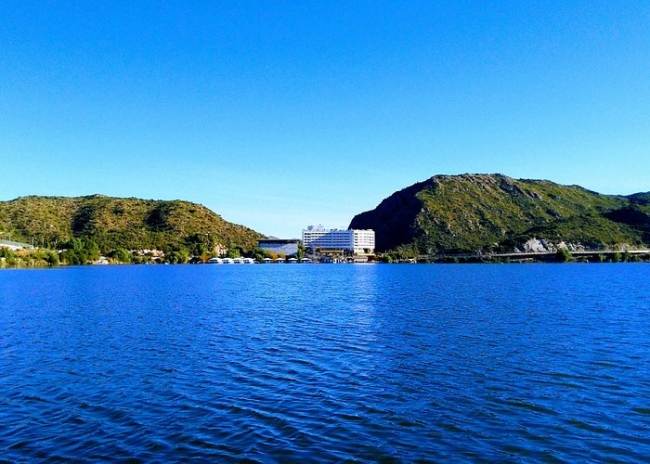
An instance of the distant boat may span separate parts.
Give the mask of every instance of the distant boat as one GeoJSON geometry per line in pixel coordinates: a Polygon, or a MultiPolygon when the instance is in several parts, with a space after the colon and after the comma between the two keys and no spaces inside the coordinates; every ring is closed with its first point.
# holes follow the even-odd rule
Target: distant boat
{"type": "Polygon", "coordinates": [[[222,259],[214,257],[214,258],[209,259],[208,263],[215,264],[222,264],[222,259]]]}
{"type": "Polygon", "coordinates": [[[255,262],[256,261],[252,258],[243,258],[242,261],[242,263],[247,264],[254,264],[255,262]]]}
{"type": "Polygon", "coordinates": [[[234,263],[234,259],[232,258],[223,258],[222,261],[223,264],[232,264],[234,263]]]}

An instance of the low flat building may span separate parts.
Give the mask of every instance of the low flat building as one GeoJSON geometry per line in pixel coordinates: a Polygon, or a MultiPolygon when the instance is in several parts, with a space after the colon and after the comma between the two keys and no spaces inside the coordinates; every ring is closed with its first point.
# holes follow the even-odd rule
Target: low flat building
{"type": "Polygon", "coordinates": [[[298,252],[298,246],[301,240],[297,239],[259,239],[258,242],[258,248],[277,254],[282,254],[286,256],[295,256],[298,252]]]}
{"type": "Polygon", "coordinates": [[[320,226],[309,226],[302,231],[302,241],[305,246],[313,249],[318,248],[324,251],[329,250],[342,250],[358,254],[370,254],[374,253],[375,243],[375,234],[374,230],[366,229],[362,230],[352,229],[345,230],[333,229],[326,229],[320,226]]]}
{"type": "Polygon", "coordinates": [[[33,249],[34,247],[35,246],[25,243],[18,242],[7,240],[0,240],[0,248],[3,248],[11,250],[29,249],[33,249]]]}

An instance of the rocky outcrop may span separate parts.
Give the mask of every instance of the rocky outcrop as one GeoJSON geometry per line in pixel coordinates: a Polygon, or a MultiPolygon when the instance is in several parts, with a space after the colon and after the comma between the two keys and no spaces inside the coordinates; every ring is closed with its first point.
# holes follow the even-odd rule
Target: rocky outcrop
{"type": "Polygon", "coordinates": [[[543,239],[531,238],[520,246],[514,247],[512,251],[516,253],[544,253],[555,252],[562,249],[565,249],[572,252],[581,251],[585,251],[585,246],[581,244],[567,243],[563,241],[553,243],[543,239]]]}

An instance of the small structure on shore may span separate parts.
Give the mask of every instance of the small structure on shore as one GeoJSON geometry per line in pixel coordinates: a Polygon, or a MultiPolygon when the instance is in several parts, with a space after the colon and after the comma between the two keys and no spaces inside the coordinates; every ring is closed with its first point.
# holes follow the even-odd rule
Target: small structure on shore
{"type": "Polygon", "coordinates": [[[300,241],[299,239],[289,239],[267,238],[258,240],[258,247],[266,251],[277,255],[292,256],[297,254],[298,252],[300,241]]]}

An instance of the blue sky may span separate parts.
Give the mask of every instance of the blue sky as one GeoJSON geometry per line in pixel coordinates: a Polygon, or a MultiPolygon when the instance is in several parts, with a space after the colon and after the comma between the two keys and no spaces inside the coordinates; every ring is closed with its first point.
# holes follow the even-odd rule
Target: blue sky
{"type": "Polygon", "coordinates": [[[0,201],[33,194],[73,196],[100,193],[112,196],[186,200],[202,203],[229,220],[278,237],[297,237],[308,223],[345,228],[355,214],[371,209],[393,192],[436,174],[503,173],[516,178],[542,178],[565,184],[578,184],[601,193],[627,194],[650,189],[650,2],[642,1],[296,1],[99,2],[95,1],[0,1],[0,164],[4,174],[0,183],[0,201]]]}

